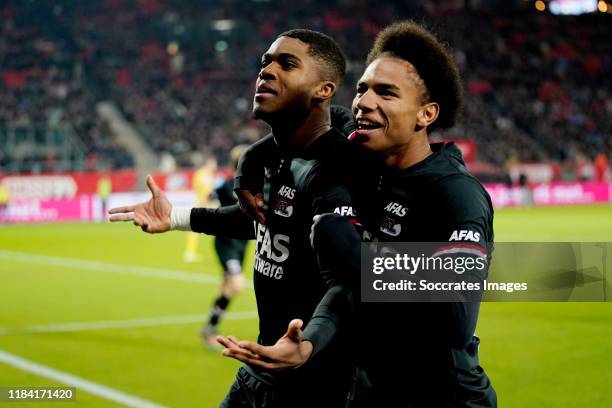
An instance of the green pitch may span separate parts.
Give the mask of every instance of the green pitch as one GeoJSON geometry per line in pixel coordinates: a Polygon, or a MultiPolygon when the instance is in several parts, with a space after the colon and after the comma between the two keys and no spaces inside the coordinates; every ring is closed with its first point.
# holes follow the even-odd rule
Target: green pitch
{"type": "MultiPolygon", "coordinates": [[[[181,407],[216,407],[231,383],[239,364],[203,347],[198,334],[216,291],[221,272],[214,255],[211,238],[202,236],[199,244],[203,262],[186,264],[181,260],[187,235],[180,232],[151,236],[130,225],[72,225],[22,225],[0,226],[0,361],[7,356],[13,363],[0,363],[0,386],[59,386],[63,384],[41,376],[40,367],[57,370],[90,382],[101,397],[77,387],[77,406],[120,406],[107,399],[122,393],[120,398],[138,398],[164,406],[181,407]],[[27,367],[16,368],[16,359],[27,359],[27,367]]],[[[567,304],[521,303],[494,304],[483,304],[478,330],[481,340],[481,361],[494,383],[502,407],[612,407],[612,305],[600,303],[567,304]]],[[[612,206],[501,210],[496,213],[496,241],[612,241],[612,206]]],[[[253,291],[247,288],[230,307],[228,317],[222,324],[221,332],[255,340],[257,329],[253,291]]],[[[3,406],[42,406],[37,403],[10,403],[3,406]]]]}

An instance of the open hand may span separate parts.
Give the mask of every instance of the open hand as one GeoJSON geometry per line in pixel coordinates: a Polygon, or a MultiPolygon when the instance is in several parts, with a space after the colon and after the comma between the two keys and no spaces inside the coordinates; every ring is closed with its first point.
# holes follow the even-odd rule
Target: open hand
{"type": "Polygon", "coordinates": [[[149,201],[135,205],[117,207],[110,210],[108,214],[113,214],[110,218],[110,222],[127,221],[133,221],[134,225],[140,226],[142,230],[148,233],[161,233],[170,230],[171,226],[170,216],[172,208],[172,205],[167,198],[165,194],[157,185],[151,175],[148,175],[146,181],[147,186],[153,197],[149,201]]]}
{"type": "Polygon", "coordinates": [[[230,357],[249,364],[272,370],[280,370],[296,368],[304,364],[308,359],[312,352],[312,344],[308,341],[303,341],[303,334],[301,328],[304,322],[299,319],[294,319],[289,324],[287,332],[272,346],[263,346],[250,341],[239,341],[231,336],[226,337],[220,336],[216,340],[225,347],[222,353],[225,356],[230,357]]]}

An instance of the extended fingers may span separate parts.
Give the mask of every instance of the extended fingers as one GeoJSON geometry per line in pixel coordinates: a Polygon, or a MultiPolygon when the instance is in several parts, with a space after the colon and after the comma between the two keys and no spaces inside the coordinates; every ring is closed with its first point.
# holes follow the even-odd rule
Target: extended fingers
{"type": "Polygon", "coordinates": [[[124,213],[133,212],[135,209],[136,205],[127,205],[129,206],[125,206],[117,207],[113,208],[108,211],[109,214],[113,214],[124,213]]]}
{"type": "Polygon", "coordinates": [[[240,348],[260,357],[271,357],[267,347],[254,342],[248,341],[241,341],[237,344],[240,348]]]}
{"type": "Polygon", "coordinates": [[[303,321],[300,319],[293,319],[289,324],[287,334],[288,337],[297,342],[298,342],[302,341],[303,337],[303,333],[301,329],[303,325],[303,321]]]}
{"type": "Polygon", "coordinates": [[[223,356],[232,358],[245,363],[258,366],[266,369],[275,370],[286,368],[286,365],[278,361],[269,361],[265,358],[271,353],[267,351],[268,347],[262,346],[254,342],[246,341],[238,341],[234,336],[218,336],[216,340],[226,348],[222,352],[223,356]]]}
{"type": "Polygon", "coordinates": [[[239,346],[239,340],[235,337],[231,335],[228,335],[227,338],[228,340],[238,346],[239,346]]]}
{"type": "Polygon", "coordinates": [[[150,191],[151,192],[153,197],[157,197],[161,192],[160,188],[158,186],[151,175],[148,175],[146,181],[147,186],[150,191]]]}
{"type": "Polygon", "coordinates": [[[236,338],[232,336],[225,337],[223,336],[218,336],[216,341],[225,347],[225,349],[222,355],[235,358],[240,357],[242,358],[257,359],[259,358],[259,356],[246,349],[242,348],[236,338]]]}
{"type": "Polygon", "coordinates": [[[267,369],[277,369],[281,367],[278,364],[272,363],[262,360],[257,357],[253,357],[249,354],[243,352],[238,349],[225,349],[222,353],[223,356],[233,358],[244,363],[261,367],[267,369]]]}
{"type": "Polygon", "coordinates": [[[130,221],[134,220],[135,214],[133,213],[130,213],[126,214],[119,214],[113,215],[108,219],[112,222],[125,221],[130,221]]]}
{"type": "Polygon", "coordinates": [[[217,342],[229,349],[238,349],[240,348],[239,341],[233,336],[217,336],[217,342]]]}

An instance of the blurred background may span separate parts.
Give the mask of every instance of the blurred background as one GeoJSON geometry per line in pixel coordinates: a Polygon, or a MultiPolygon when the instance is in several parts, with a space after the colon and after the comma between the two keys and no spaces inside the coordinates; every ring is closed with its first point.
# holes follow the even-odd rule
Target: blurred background
{"type": "MultiPolygon", "coordinates": [[[[337,39],[348,57],[348,73],[335,103],[349,107],[368,51],[379,29],[394,21],[409,18],[424,22],[452,47],[464,81],[466,104],[458,125],[431,138],[458,143],[471,170],[487,186],[496,208],[495,232],[497,241],[612,241],[612,187],[609,163],[612,152],[612,0],[452,0],[446,1],[290,0],[84,0],[78,1],[0,0],[0,386],[61,385],[62,381],[18,361],[49,367],[93,383],[93,389],[78,383],[78,406],[216,406],[227,390],[238,365],[203,347],[198,333],[222,277],[209,237],[200,237],[198,262],[184,263],[185,237],[181,232],[148,237],[130,225],[105,225],[105,209],[147,199],[143,179],[150,172],[176,205],[190,206],[198,200],[196,170],[205,166],[211,156],[217,159],[216,184],[232,177],[228,153],[237,144],[254,142],[268,132],[267,126],[250,118],[251,103],[260,56],[281,31],[301,27],[322,31],[337,39]]],[[[518,407],[611,406],[612,310],[606,303],[491,304],[483,305],[478,331],[482,339],[481,359],[498,392],[501,406],[518,407]]],[[[232,305],[221,331],[252,339],[257,335],[253,291],[247,288],[232,305]]],[[[605,276],[607,257],[597,269],[605,276]]],[[[250,277],[250,253],[245,268],[250,277]]]]}

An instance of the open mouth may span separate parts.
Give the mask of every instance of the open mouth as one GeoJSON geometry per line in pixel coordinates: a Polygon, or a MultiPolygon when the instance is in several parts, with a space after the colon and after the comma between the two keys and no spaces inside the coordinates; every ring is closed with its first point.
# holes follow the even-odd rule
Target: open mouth
{"type": "Polygon", "coordinates": [[[277,95],[277,93],[274,89],[269,86],[265,84],[260,84],[256,89],[256,93],[255,91],[256,96],[259,95],[277,95]]]}
{"type": "Polygon", "coordinates": [[[356,132],[359,134],[366,134],[383,127],[383,125],[377,122],[367,119],[363,118],[359,118],[356,122],[357,122],[357,128],[356,132]]]}

